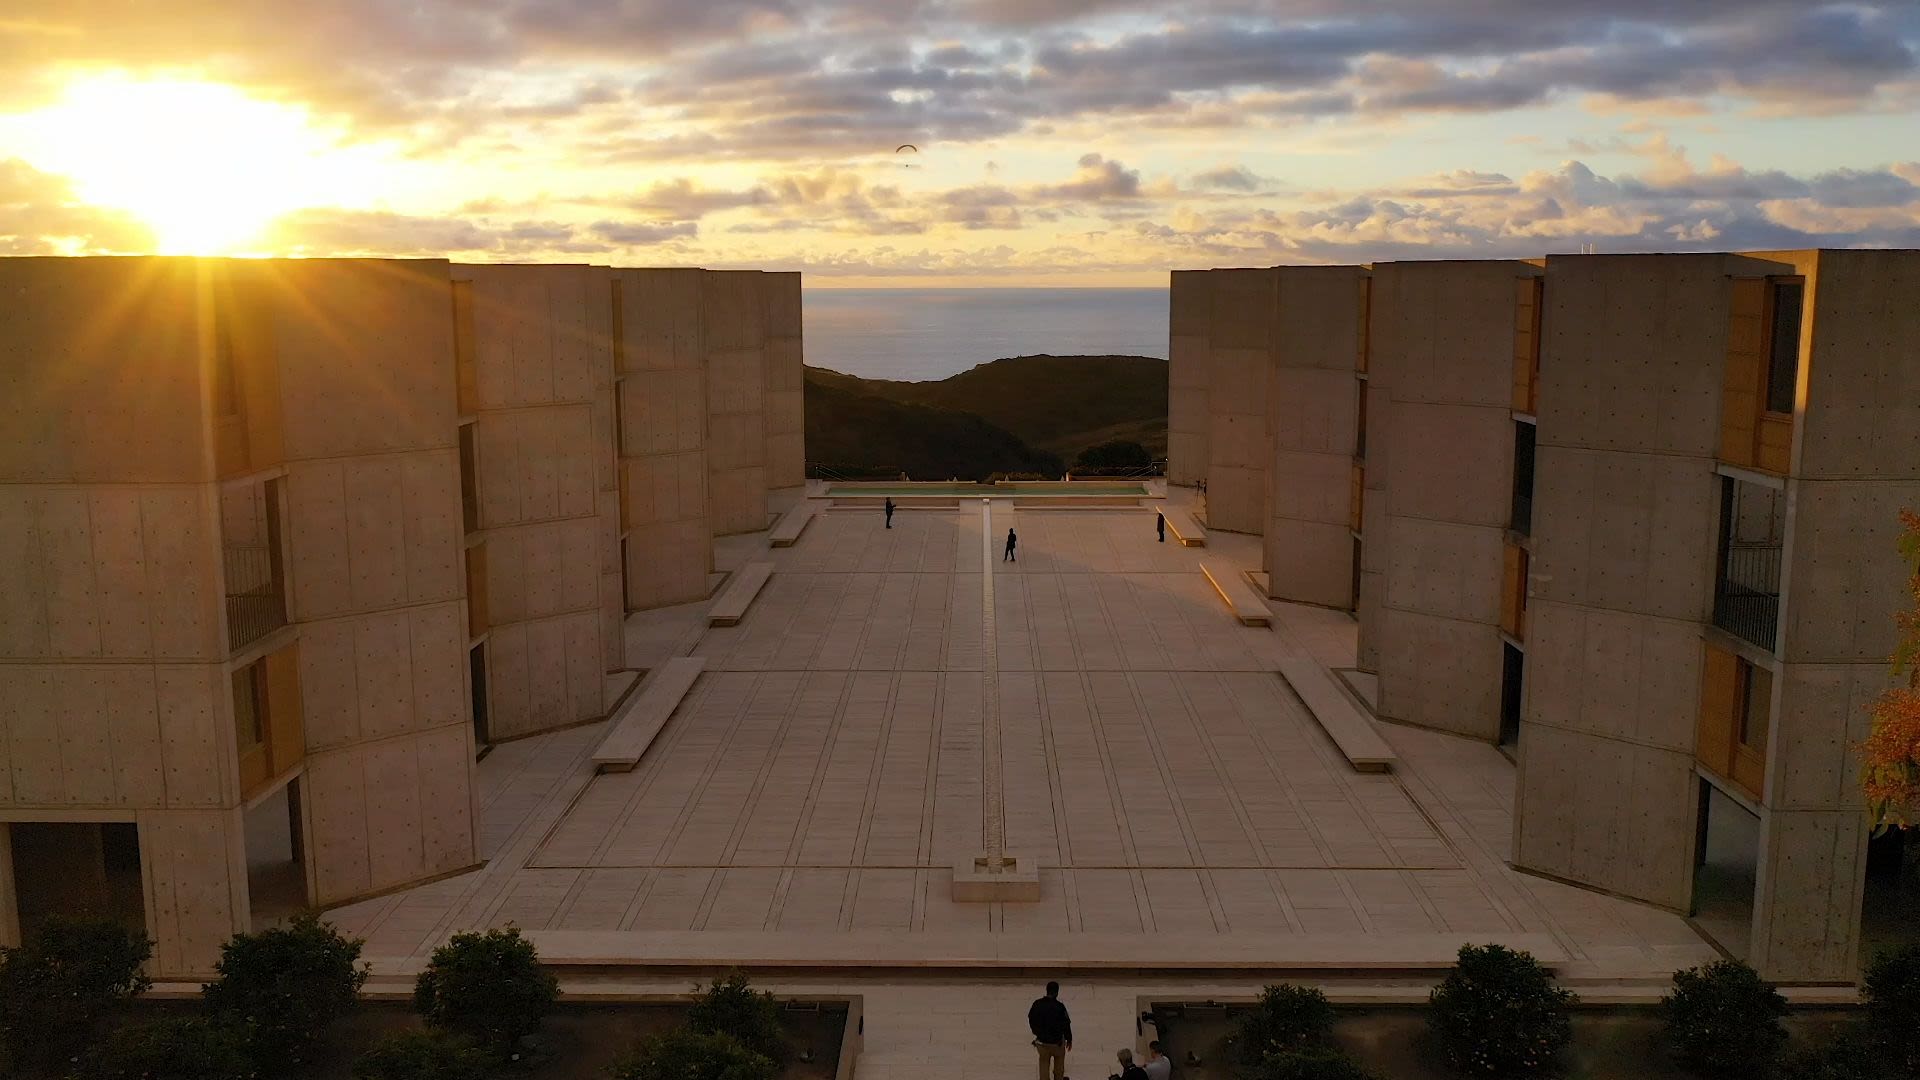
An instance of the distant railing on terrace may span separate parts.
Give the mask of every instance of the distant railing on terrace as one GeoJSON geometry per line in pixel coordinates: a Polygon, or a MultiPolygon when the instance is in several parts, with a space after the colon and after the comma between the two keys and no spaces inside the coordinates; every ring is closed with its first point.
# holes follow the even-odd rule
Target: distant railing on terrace
{"type": "Polygon", "coordinates": [[[1735,543],[1728,547],[1720,577],[1716,585],[1713,621],[1716,626],[1770,652],[1775,649],[1779,609],[1782,545],[1775,543],[1735,543]]]}
{"type": "Polygon", "coordinates": [[[228,544],[223,546],[223,565],[226,587],[225,599],[230,649],[236,652],[288,623],[282,584],[277,575],[273,553],[266,544],[228,544]]]}

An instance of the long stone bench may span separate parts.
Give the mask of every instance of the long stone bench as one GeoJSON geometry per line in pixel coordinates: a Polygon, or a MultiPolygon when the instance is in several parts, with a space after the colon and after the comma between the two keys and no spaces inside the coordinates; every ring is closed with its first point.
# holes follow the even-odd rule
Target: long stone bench
{"type": "Polygon", "coordinates": [[[784,513],[769,533],[769,546],[777,548],[793,546],[814,517],[815,507],[810,500],[802,500],[784,513]]]}
{"type": "Polygon", "coordinates": [[[800,934],[776,931],[673,931],[533,930],[526,933],[546,966],[625,967],[643,966],[835,969],[1155,969],[1231,971],[1440,971],[1454,966],[1461,944],[1495,942],[1529,952],[1549,968],[1567,963],[1568,953],[1551,934],[1542,933],[1236,933],[1232,934],[1044,933],[1017,930],[994,934],[948,931],[854,931],[829,934],[800,934]]]}
{"type": "Polygon", "coordinates": [[[1397,764],[1397,756],[1376,730],[1373,721],[1334,681],[1332,674],[1315,660],[1305,657],[1291,657],[1280,661],[1280,673],[1355,769],[1362,772],[1385,772],[1397,764]]]}
{"type": "Polygon", "coordinates": [[[773,564],[766,562],[752,562],[733,572],[709,611],[709,626],[724,627],[737,625],[744,616],[748,607],[767,582],[773,571],[773,564]]]}
{"type": "Polygon", "coordinates": [[[632,694],[612,720],[592,760],[600,771],[628,772],[635,766],[704,669],[705,661],[698,657],[675,657],[650,672],[638,690],[632,694]]]}
{"type": "Polygon", "coordinates": [[[1264,601],[1247,581],[1238,568],[1213,559],[1202,560],[1201,569],[1236,618],[1246,626],[1269,626],[1271,621],[1271,613],[1264,601]]]}
{"type": "Polygon", "coordinates": [[[1206,545],[1206,532],[1188,512],[1168,507],[1160,510],[1166,521],[1168,529],[1182,546],[1201,547],[1206,545]]]}

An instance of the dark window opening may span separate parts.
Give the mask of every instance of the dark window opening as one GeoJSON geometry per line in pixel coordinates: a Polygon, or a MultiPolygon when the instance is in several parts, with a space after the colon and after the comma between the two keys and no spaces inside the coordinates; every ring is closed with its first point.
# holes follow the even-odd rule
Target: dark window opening
{"type": "Polygon", "coordinates": [[[1758,667],[1743,660],[1737,666],[1738,674],[1735,734],[1738,744],[1750,749],[1764,751],[1771,708],[1772,674],[1768,669],[1758,667]]]}
{"type": "Polygon", "coordinates": [[[479,530],[477,497],[476,456],[472,423],[459,427],[459,460],[464,531],[469,534],[479,530]]]}
{"type": "Polygon", "coordinates": [[[470,665],[472,718],[476,748],[486,745],[488,736],[487,697],[487,677],[485,655],[485,642],[473,646],[469,652],[470,665]]]}
{"type": "Polygon", "coordinates": [[[1524,653],[1510,644],[1503,643],[1503,664],[1500,712],[1499,745],[1503,747],[1517,747],[1519,742],[1524,666],[1524,653]]]}
{"type": "Polygon", "coordinates": [[[1776,647],[1784,526],[1784,493],[1771,488],[1723,477],[1713,624],[1771,653],[1776,647]]]}
{"type": "Polygon", "coordinates": [[[1795,408],[1804,295],[1804,284],[1797,282],[1777,282],[1772,285],[1770,338],[1766,393],[1766,408],[1769,412],[1791,414],[1795,408]]]}
{"type": "Polygon", "coordinates": [[[1355,454],[1356,458],[1364,460],[1367,452],[1368,422],[1367,397],[1367,388],[1365,382],[1359,386],[1355,454]]]}
{"type": "Polygon", "coordinates": [[[51,916],[104,918],[141,933],[146,930],[138,828],[134,823],[16,822],[0,826],[10,832],[19,929],[24,937],[34,935],[51,916]]]}
{"type": "Polygon", "coordinates": [[[266,725],[267,709],[265,680],[262,675],[262,662],[256,662],[232,673],[231,677],[236,738],[239,749],[243,753],[263,746],[266,741],[266,725]]]}
{"type": "Polygon", "coordinates": [[[1536,425],[1515,420],[1510,528],[1522,535],[1530,535],[1535,469],[1536,425]]]}

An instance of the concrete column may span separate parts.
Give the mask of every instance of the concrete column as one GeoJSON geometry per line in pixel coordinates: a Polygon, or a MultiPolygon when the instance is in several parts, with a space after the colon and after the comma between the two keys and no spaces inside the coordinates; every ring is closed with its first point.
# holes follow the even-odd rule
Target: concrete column
{"type": "Polygon", "coordinates": [[[1209,349],[1211,306],[1209,271],[1173,271],[1170,276],[1169,429],[1168,482],[1190,487],[1203,477],[1208,464],[1208,415],[1209,349]]]}
{"type": "Polygon", "coordinates": [[[1368,481],[1369,519],[1363,523],[1363,661],[1375,664],[1380,678],[1378,709],[1383,716],[1491,741],[1497,736],[1501,668],[1500,609],[1505,538],[1510,509],[1513,437],[1512,394],[1517,285],[1540,271],[1525,262],[1380,263],[1373,268],[1370,322],[1368,481]]]}
{"type": "Polygon", "coordinates": [[[1271,598],[1349,609],[1353,607],[1353,501],[1361,382],[1355,377],[1361,342],[1366,271],[1358,267],[1277,267],[1278,306],[1266,409],[1271,457],[1269,466],[1264,558],[1271,598]]]}
{"type": "Polygon", "coordinates": [[[1867,707],[1892,680],[1885,661],[1897,640],[1893,616],[1904,604],[1907,569],[1897,555],[1898,511],[1920,506],[1920,372],[1913,363],[1912,342],[1920,337],[1920,312],[1909,300],[1920,288],[1920,253],[1823,251],[1775,255],[1805,279],[1806,297],[1781,591],[1780,673],[1775,684],[1750,962],[1769,978],[1796,981],[1848,981],[1857,977],[1863,958],[1859,933],[1867,832],[1854,748],[1867,733],[1867,707]]]}
{"type": "Polygon", "coordinates": [[[713,565],[708,495],[707,399],[702,338],[700,269],[619,269],[622,284],[621,477],[627,521],[627,609],[640,610],[704,599],[713,565]]]}
{"type": "Polygon", "coordinates": [[[1205,511],[1207,528],[1260,535],[1265,526],[1268,472],[1272,453],[1267,432],[1267,404],[1277,310],[1277,271],[1267,269],[1211,270],[1207,397],[1208,419],[1205,511]]]}
{"type": "Polygon", "coordinates": [[[1719,490],[1714,470],[1730,293],[1725,256],[1560,256],[1547,260],[1524,684],[1514,858],[1519,865],[1681,911],[1690,905],[1697,788],[1693,738],[1701,704],[1702,625],[1711,609],[1719,490]]]}

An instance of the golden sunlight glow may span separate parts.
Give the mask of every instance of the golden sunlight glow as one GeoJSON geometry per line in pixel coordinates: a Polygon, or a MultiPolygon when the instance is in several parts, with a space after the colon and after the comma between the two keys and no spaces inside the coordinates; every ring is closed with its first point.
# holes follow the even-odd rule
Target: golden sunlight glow
{"type": "Polygon", "coordinates": [[[78,197],[93,205],[125,210],[144,220],[155,232],[158,252],[166,254],[211,254],[239,252],[276,216],[298,207],[347,205],[371,190],[377,163],[369,151],[340,149],[328,133],[314,128],[305,109],[252,99],[233,87],[203,82],[99,76],[74,82],[60,102],[23,119],[23,156],[39,168],[71,178],[78,197]]]}

